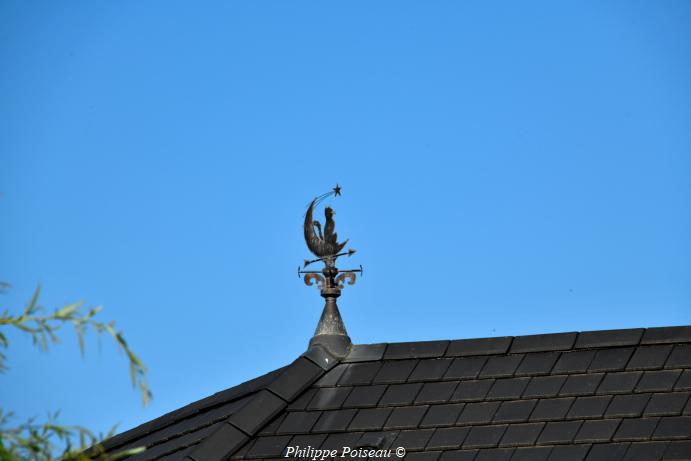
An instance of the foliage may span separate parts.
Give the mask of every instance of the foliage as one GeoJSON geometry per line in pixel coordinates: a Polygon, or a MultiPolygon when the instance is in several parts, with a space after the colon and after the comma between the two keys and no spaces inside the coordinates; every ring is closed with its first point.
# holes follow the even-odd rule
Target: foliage
{"type": "MultiPolygon", "coordinates": [[[[84,354],[84,336],[90,328],[99,335],[105,333],[114,339],[118,347],[127,355],[132,385],[138,388],[144,405],[149,403],[151,395],[146,378],[147,370],[143,363],[130,348],[124,338],[122,332],[116,330],[114,320],[106,323],[94,319],[102,309],[98,307],[84,309],[81,302],[67,305],[50,313],[37,303],[41,289],[39,285],[22,313],[14,316],[5,309],[0,315],[0,373],[7,371],[5,350],[9,347],[9,340],[2,330],[3,327],[16,328],[30,335],[34,343],[40,350],[47,351],[50,345],[59,343],[58,331],[66,324],[72,324],[78,338],[81,353],[84,354]]],[[[108,454],[100,443],[114,434],[115,426],[106,434],[97,435],[82,426],[65,426],[57,423],[58,413],[49,415],[46,422],[38,423],[33,419],[14,427],[8,427],[13,414],[4,412],[0,408],[0,461],[49,461],[57,459],[68,461],[84,461],[95,458],[112,461],[143,451],[144,447],[108,454]]]]}

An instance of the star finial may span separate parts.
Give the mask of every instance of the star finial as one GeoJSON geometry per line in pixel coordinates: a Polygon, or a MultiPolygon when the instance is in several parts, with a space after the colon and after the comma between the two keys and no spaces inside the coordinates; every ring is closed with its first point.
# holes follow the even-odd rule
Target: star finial
{"type": "Polygon", "coordinates": [[[335,187],[333,189],[335,196],[340,196],[341,194],[341,188],[338,183],[337,183],[335,187]]]}

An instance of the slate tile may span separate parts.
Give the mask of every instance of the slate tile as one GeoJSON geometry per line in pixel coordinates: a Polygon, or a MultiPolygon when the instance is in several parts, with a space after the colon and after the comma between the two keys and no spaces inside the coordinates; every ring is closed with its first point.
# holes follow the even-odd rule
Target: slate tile
{"type": "Polygon", "coordinates": [[[560,354],[557,352],[543,352],[541,353],[534,353],[526,354],[515,373],[516,376],[532,376],[544,374],[549,374],[553,368],[560,354]]]}
{"type": "Polygon", "coordinates": [[[493,425],[491,426],[473,426],[463,444],[463,448],[476,448],[493,447],[497,446],[503,435],[508,425],[493,425]]]}
{"type": "Polygon", "coordinates": [[[632,370],[649,370],[662,368],[672,349],[672,345],[663,345],[659,346],[646,346],[638,347],[627,365],[627,369],[632,370]]]}
{"type": "Polygon", "coordinates": [[[417,364],[418,360],[414,359],[409,360],[399,360],[385,361],[373,381],[375,383],[402,383],[406,382],[409,376],[417,364]]]}
{"type": "Polygon", "coordinates": [[[560,421],[556,422],[548,422],[539,437],[538,442],[540,444],[553,444],[568,443],[572,442],[582,423],[582,421],[560,421]]]}
{"type": "Polygon", "coordinates": [[[674,439],[687,438],[691,437],[691,417],[683,416],[673,417],[661,418],[654,432],[653,439],[674,439]]]}
{"type": "Polygon", "coordinates": [[[325,440],[328,434],[304,434],[302,435],[296,435],[290,440],[289,446],[293,446],[306,447],[310,446],[315,448],[321,446],[325,440]]]}
{"type": "Polygon", "coordinates": [[[172,449],[178,448],[187,443],[195,443],[219,429],[221,421],[229,415],[228,411],[232,412],[239,407],[231,403],[221,406],[225,409],[219,408],[215,411],[203,411],[195,417],[184,419],[172,424],[167,420],[162,424],[153,426],[150,421],[144,428],[140,427],[130,432],[129,438],[121,437],[121,442],[109,445],[107,449],[111,450],[115,447],[121,448],[123,438],[126,442],[136,440],[136,445],[153,447],[146,455],[142,453],[131,457],[136,461],[143,461],[152,457],[152,453],[162,456],[172,449]],[[171,439],[179,440],[177,444],[168,443],[171,439]],[[213,421],[220,421],[215,424],[208,425],[213,421]],[[155,445],[157,450],[152,450],[155,445]]]}
{"type": "Polygon", "coordinates": [[[319,410],[336,409],[340,408],[352,389],[351,387],[333,387],[331,388],[320,388],[306,407],[309,410],[319,410]]]}
{"type": "Polygon", "coordinates": [[[360,409],[349,425],[349,430],[376,430],[381,429],[388,418],[392,410],[391,408],[373,408],[369,409],[360,409]]]}
{"type": "Polygon", "coordinates": [[[300,357],[285,369],[267,388],[287,402],[291,401],[321,376],[325,372],[322,368],[306,358],[300,357]]]}
{"type": "Polygon", "coordinates": [[[477,356],[479,357],[463,357],[454,359],[452,363],[444,375],[444,379],[473,379],[477,377],[480,371],[485,364],[488,357],[477,356]]]}
{"type": "Polygon", "coordinates": [[[593,445],[585,461],[621,461],[630,444],[628,443],[610,443],[606,444],[597,444],[593,445]]]}
{"type": "Polygon", "coordinates": [[[454,424],[458,418],[465,404],[456,404],[434,405],[430,407],[419,427],[435,427],[450,426],[454,424]]]}
{"type": "Polygon", "coordinates": [[[553,447],[549,446],[537,446],[535,447],[517,448],[512,456],[511,461],[546,461],[553,447]]]}
{"type": "Polygon", "coordinates": [[[397,447],[403,447],[407,450],[423,449],[426,445],[434,432],[434,429],[417,429],[419,430],[401,431],[393,445],[397,447]]]}
{"type": "Polygon", "coordinates": [[[325,411],[321,415],[312,429],[313,432],[326,432],[345,431],[348,426],[356,414],[357,410],[353,409],[349,409],[347,410],[325,411]]]}
{"type": "Polygon", "coordinates": [[[523,354],[518,354],[514,355],[496,356],[489,357],[479,376],[482,378],[503,377],[513,376],[514,373],[523,358],[523,354]]]}
{"type": "Polygon", "coordinates": [[[239,410],[230,416],[227,421],[247,434],[254,434],[282,410],[286,407],[286,402],[281,399],[267,390],[262,390],[253,396],[249,402],[239,410]]]}
{"type": "Polygon", "coordinates": [[[493,420],[496,423],[508,423],[523,422],[527,421],[534,408],[537,403],[537,400],[513,400],[511,401],[506,401],[502,402],[500,407],[495,414],[493,420]]]}
{"type": "Polygon", "coordinates": [[[429,451],[427,452],[419,452],[407,453],[404,459],[406,461],[437,461],[439,458],[442,452],[438,451],[429,451]]]}
{"type": "Polygon", "coordinates": [[[550,455],[547,461],[582,461],[586,456],[590,448],[590,445],[573,445],[569,446],[555,446],[550,455]]]}
{"type": "Polygon", "coordinates": [[[683,411],[683,414],[686,415],[691,415],[691,401],[690,399],[683,411]]]}
{"type": "Polygon", "coordinates": [[[395,407],[392,412],[389,418],[385,424],[383,429],[406,429],[419,427],[418,426],[423,417],[428,410],[429,406],[425,405],[420,406],[406,407],[395,407]]]}
{"type": "Polygon", "coordinates": [[[248,453],[248,457],[277,457],[281,455],[288,444],[292,436],[268,436],[266,437],[258,437],[256,441],[248,453]]]}
{"type": "Polygon", "coordinates": [[[570,333],[541,334],[515,337],[509,350],[513,353],[538,352],[547,351],[569,350],[574,345],[577,333],[574,332],[570,333]]]}
{"type": "Polygon", "coordinates": [[[378,344],[352,345],[350,352],[343,361],[347,363],[351,362],[372,361],[377,361],[381,360],[384,354],[387,344],[383,344],[378,344]]]}
{"type": "Polygon", "coordinates": [[[691,460],[691,441],[674,441],[669,443],[669,445],[664,455],[663,460],[668,461],[679,461],[683,460],[686,461],[691,460]]]}
{"type": "MultiPolygon", "coordinates": [[[[158,461],[173,461],[190,460],[191,452],[195,449],[197,445],[194,445],[155,459],[158,461]]],[[[249,446],[246,443],[237,453],[242,450],[243,450],[245,446],[249,446]]],[[[134,456],[129,459],[134,461],[135,457],[134,456]]],[[[230,459],[234,459],[232,456],[230,459]]],[[[243,455],[244,458],[244,452],[243,455]]]]}
{"type": "Polygon", "coordinates": [[[602,420],[590,420],[584,422],[574,440],[576,443],[589,442],[606,442],[611,440],[621,421],[620,419],[606,419],[602,420]]]}
{"type": "Polygon", "coordinates": [[[339,363],[339,360],[323,347],[318,345],[316,345],[309,348],[302,356],[308,359],[321,368],[325,371],[329,371],[339,363]]]}
{"type": "Polygon", "coordinates": [[[381,367],[381,362],[363,362],[361,363],[357,363],[347,364],[345,369],[338,383],[340,386],[349,385],[353,385],[370,384],[381,367]]]}
{"type": "Polygon", "coordinates": [[[665,365],[665,368],[687,368],[691,367],[691,345],[676,345],[672,351],[665,365]]]}
{"type": "Polygon", "coordinates": [[[459,448],[462,444],[469,432],[469,427],[450,427],[448,428],[441,428],[436,430],[429,441],[426,447],[427,450],[432,449],[446,449],[459,448]]]}
{"type": "Polygon", "coordinates": [[[637,417],[641,415],[650,398],[651,394],[635,394],[633,395],[618,395],[614,397],[605,414],[606,417],[637,417]]]}
{"type": "Polygon", "coordinates": [[[474,461],[477,454],[479,450],[448,450],[444,451],[438,461],[474,461]]]}
{"type": "Polygon", "coordinates": [[[681,342],[691,342],[691,326],[681,326],[677,327],[668,327],[648,328],[644,334],[641,343],[646,344],[676,343],[681,342]]]}
{"type": "Polygon", "coordinates": [[[200,443],[189,453],[194,455],[194,459],[198,461],[214,461],[221,458],[227,458],[229,454],[233,453],[247,442],[248,437],[238,429],[226,423],[222,423],[219,428],[200,443]]]}
{"type": "Polygon", "coordinates": [[[408,379],[409,382],[418,381],[436,381],[443,377],[453,360],[454,359],[445,359],[426,359],[420,360],[408,379]]]}
{"type": "Polygon", "coordinates": [[[411,383],[407,384],[393,384],[388,387],[380,401],[380,405],[407,405],[412,403],[422,388],[423,384],[421,383],[411,383]]]}
{"type": "Polygon", "coordinates": [[[295,410],[304,410],[317,392],[317,389],[312,388],[308,389],[296,399],[285,408],[290,411],[295,410]]]}
{"type": "Polygon", "coordinates": [[[466,404],[464,409],[457,421],[457,425],[486,424],[491,422],[499,406],[499,402],[479,402],[475,403],[470,403],[466,404]]]}
{"type": "Polygon", "coordinates": [[[539,400],[530,417],[530,421],[548,420],[546,421],[555,420],[560,420],[564,418],[571,406],[575,400],[575,398],[556,398],[554,399],[547,399],[539,400]]]}
{"type": "Polygon", "coordinates": [[[644,372],[637,372],[607,373],[597,390],[597,394],[613,394],[628,393],[632,392],[634,388],[640,379],[644,372]]]}
{"type": "Polygon", "coordinates": [[[452,401],[478,401],[484,399],[494,382],[494,379],[485,379],[481,380],[461,381],[456,390],[451,398],[452,401]]]}
{"type": "Polygon", "coordinates": [[[579,333],[578,338],[574,347],[577,348],[594,348],[609,347],[637,345],[640,341],[645,329],[640,328],[636,329],[607,330],[583,332],[579,333]]]}
{"type": "Polygon", "coordinates": [[[567,415],[567,419],[582,419],[599,418],[603,416],[612,398],[611,396],[591,396],[587,397],[578,397],[570,409],[567,415]]]}
{"type": "Polygon", "coordinates": [[[317,387],[322,387],[335,386],[348,366],[349,365],[344,364],[340,364],[330,370],[326,373],[318,380],[313,385],[317,387]]]}
{"type": "Polygon", "coordinates": [[[515,424],[509,425],[499,445],[502,446],[529,446],[534,444],[545,425],[545,423],[528,423],[526,424],[515,424]]]}
{"type": "Polygon", "coordinates": [[[677,381],[674,387],[674,389],[678,391],[681,390],[691,390],[691,370],[684,370],[681,376],[677,381]]]}
{"type": "MultiPolygon", "coordinates": [[[[211,450],[207,449],[207,454],[202,458],[196,448],[202,445],[206,445],[206,440],[200,441],[201,434],[196,433],[193,435],[189,433],[178,438],[154,445],[149,447],[142,453],[129,457],[128,460],[137,461],[166,460],[164,459],[181,459],[185,455],[189,460],[194,450],[201,461],[216,461],[216,457],[227,456],[228,452],[228,448],[221,444],[216,440],[211,450]],[[186,447],[192,447],[193,450],[188,451],[186,447]]],[[[4,459],[12,459],[7,456],[4,459]]],[[[233,445],[237,444],[236,441],[233,445]]]]}
{"type": "Polygon", "coordinates": [[[633,348],[615,348],[611,349],[598,350],[588,369],[590,372],[605,371],[612,371],[623,370],[627,364],[634,350],[633,348]]]}
{"type": "Polygon", "coordinates": [[[667,448],[668,444],[667,442],[646,442],[642,443],[632,443],[629,447],[623,460],[624,461],[641,461],[660,460],[667,448]]]}
{"type": "Polygon", "coordinates": [[[339,450],[339,454],[343,446],[354,447],[363,434],[363,432],[349,432],[347,433],[333,433],[329,434],[325,440],[319,448],[332,450],[335,449],[339,450]]]}
{"type": "Polygon", "coordinates": [[[603,373],[592,373],[594,374],[570,375],[560,391],[559,396],[581,395],[594,394],[604,375],[603,373]]]}
{"type": "Polygon", "coordinates": [[[627,441],[646,440],[650,439],[660,419],[661,418],[639,418],[635,419],[623,419],[618,429],[613,438],[616,441],[627,441]]]}
{"type": "Polygon", "coordinates": [[[581,350],[577,351],[565,352],[561,354],[552,371],[553,374],[576,373],[584,373],[588,368],[595,355],[596,351],[592,350],[581,350]]]}
{"type": "Polygon", "coordinates": [[[445,382],[437,382],[425,383],[422,389],[415,399],[415,403],[436,403],[447,402],[453,394],[458,384],[456,381],[447,381],[445,382]]]}
{"type": "Polygon", "coordinates": [[[644,412],[644,416],[667,416],[680,415],[685,405],[689,398],[689,392],[675,392],[671,393],[653,394],[644,412]]]}
{"type": "Polygon", "coordinates": [[[439,357],[443,356],[448,346],[449,341],[427,341],[423,342],[417,342],[397,343],[389,344],[384,355],[384,359],[426,358],[433,357],[439,357]]]}
{"type": "MultiPolygon", "coordinates": [[[[253,439],[246,443],[239,449],[232,454],[230,458],[232,460],[241,459],[245,459],[249,450],[252,446],[255,440],[253,439]]],[[[184,455],[180,453],[181,457],[170,457],[158,458],[161,459],[166,459],[169,461],[178,461],[186,459],[184,455]]],[[[190,447],[186,450],[188,454],[196,447],[190,447]]],[[[195,458],[192,456],[193,459],[197,459],[195,458]]]]}
{"type": "Polygon", "coordinates": [[[490,338],[466,339],[451,341],[445,356],[465,356],[486,355],[503,354],[507,352],[512,341],[512,337],[496,337],[490,338]]]}
{"type": "Polygon", "coordinates": [[[309,432],[321,415],[321,412],[317,411],[315,412],[289,412],[277,430],[277,434],[300,433],[305,433],[309,432]]]}
{"type": "Polygon", "coordinates": [[[400,431],[387,431],[383,432],[365,432],[355,445],[355,447],[360,448],[389,449],[398,435],[400,431]]]}
{"type": "Polygon", "coordinates": [[[506,461],[510,460],[514,450],[513,448],[492,448],[488,449],[479,450],[478,454],[475,461],[506,461]]]}
{"type": "Polygon", "coordinates": [[[262,428],[258,433],[258,435],[275,435],[276,431],[280,426],[287,415],[285,414],[280,414],[275,418],[267,425],[262,428]]]}
{"type": "Polygon", "coordinates": [[[681,370],[666,370],[662,371],[646,371],[636,387],[636,392],[659,392],[671,390],[681,373],[681,370]]]}
{"type": "Polygon", "coordinates": [[[532,378],[523,394],[523,398],[548,397],[552,397],[557,395],[566,380],[566,376],[547,376],[543,377],[538,377],[532,378]]]}
{"type": "Polygon", "coordinates": [[[344,408],[353,407],[369,407],[376,406],[377,403],[381,398],[387,387],[386,385],[375,385],[371,386],[355,386],[348,396],[343,405],[344,408]]]}
{"type": "Polygon", "coordinates": [[[486,397],[488,399],[516,399],[520,398],[529,382],[532,378],[525,377],[520,378],[497,379],[486,397]]]}

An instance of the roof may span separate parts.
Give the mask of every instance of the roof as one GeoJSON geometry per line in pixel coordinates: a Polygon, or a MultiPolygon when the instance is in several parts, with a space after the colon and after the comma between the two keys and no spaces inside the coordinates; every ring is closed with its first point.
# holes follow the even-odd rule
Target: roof
{"type": "Polygon", "coordinates": [[[691,459],[691,326],[576,332],[510,337],[361,345],[354,345],[342,360],[317,344],[288,366],[189,405],[112,438],[104,444],[109,451],[145,445],[147,450],[128,461],[214,461],[283,458],[288,446],[337,449],[344,447],[385,449],[406,448],[406,461],[442,461],[601,460],[614,461],[691,459]]]}

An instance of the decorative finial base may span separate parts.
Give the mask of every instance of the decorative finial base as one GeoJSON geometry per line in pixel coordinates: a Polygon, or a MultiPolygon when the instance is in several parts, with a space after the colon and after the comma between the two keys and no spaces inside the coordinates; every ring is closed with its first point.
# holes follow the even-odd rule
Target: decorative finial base
{"type": "Polygon", "coordinates": [[[348,335],[337,305],[336,300],[340,295],[341,290],[337,287],[325,287],[321,289],[321,294],[325,299],[325,305],[314,334],[309,343],[309,347],[319,345],[325,348],[332,354],[340,358],[344,357],[349,353],[352,343],[348,335]]]}

